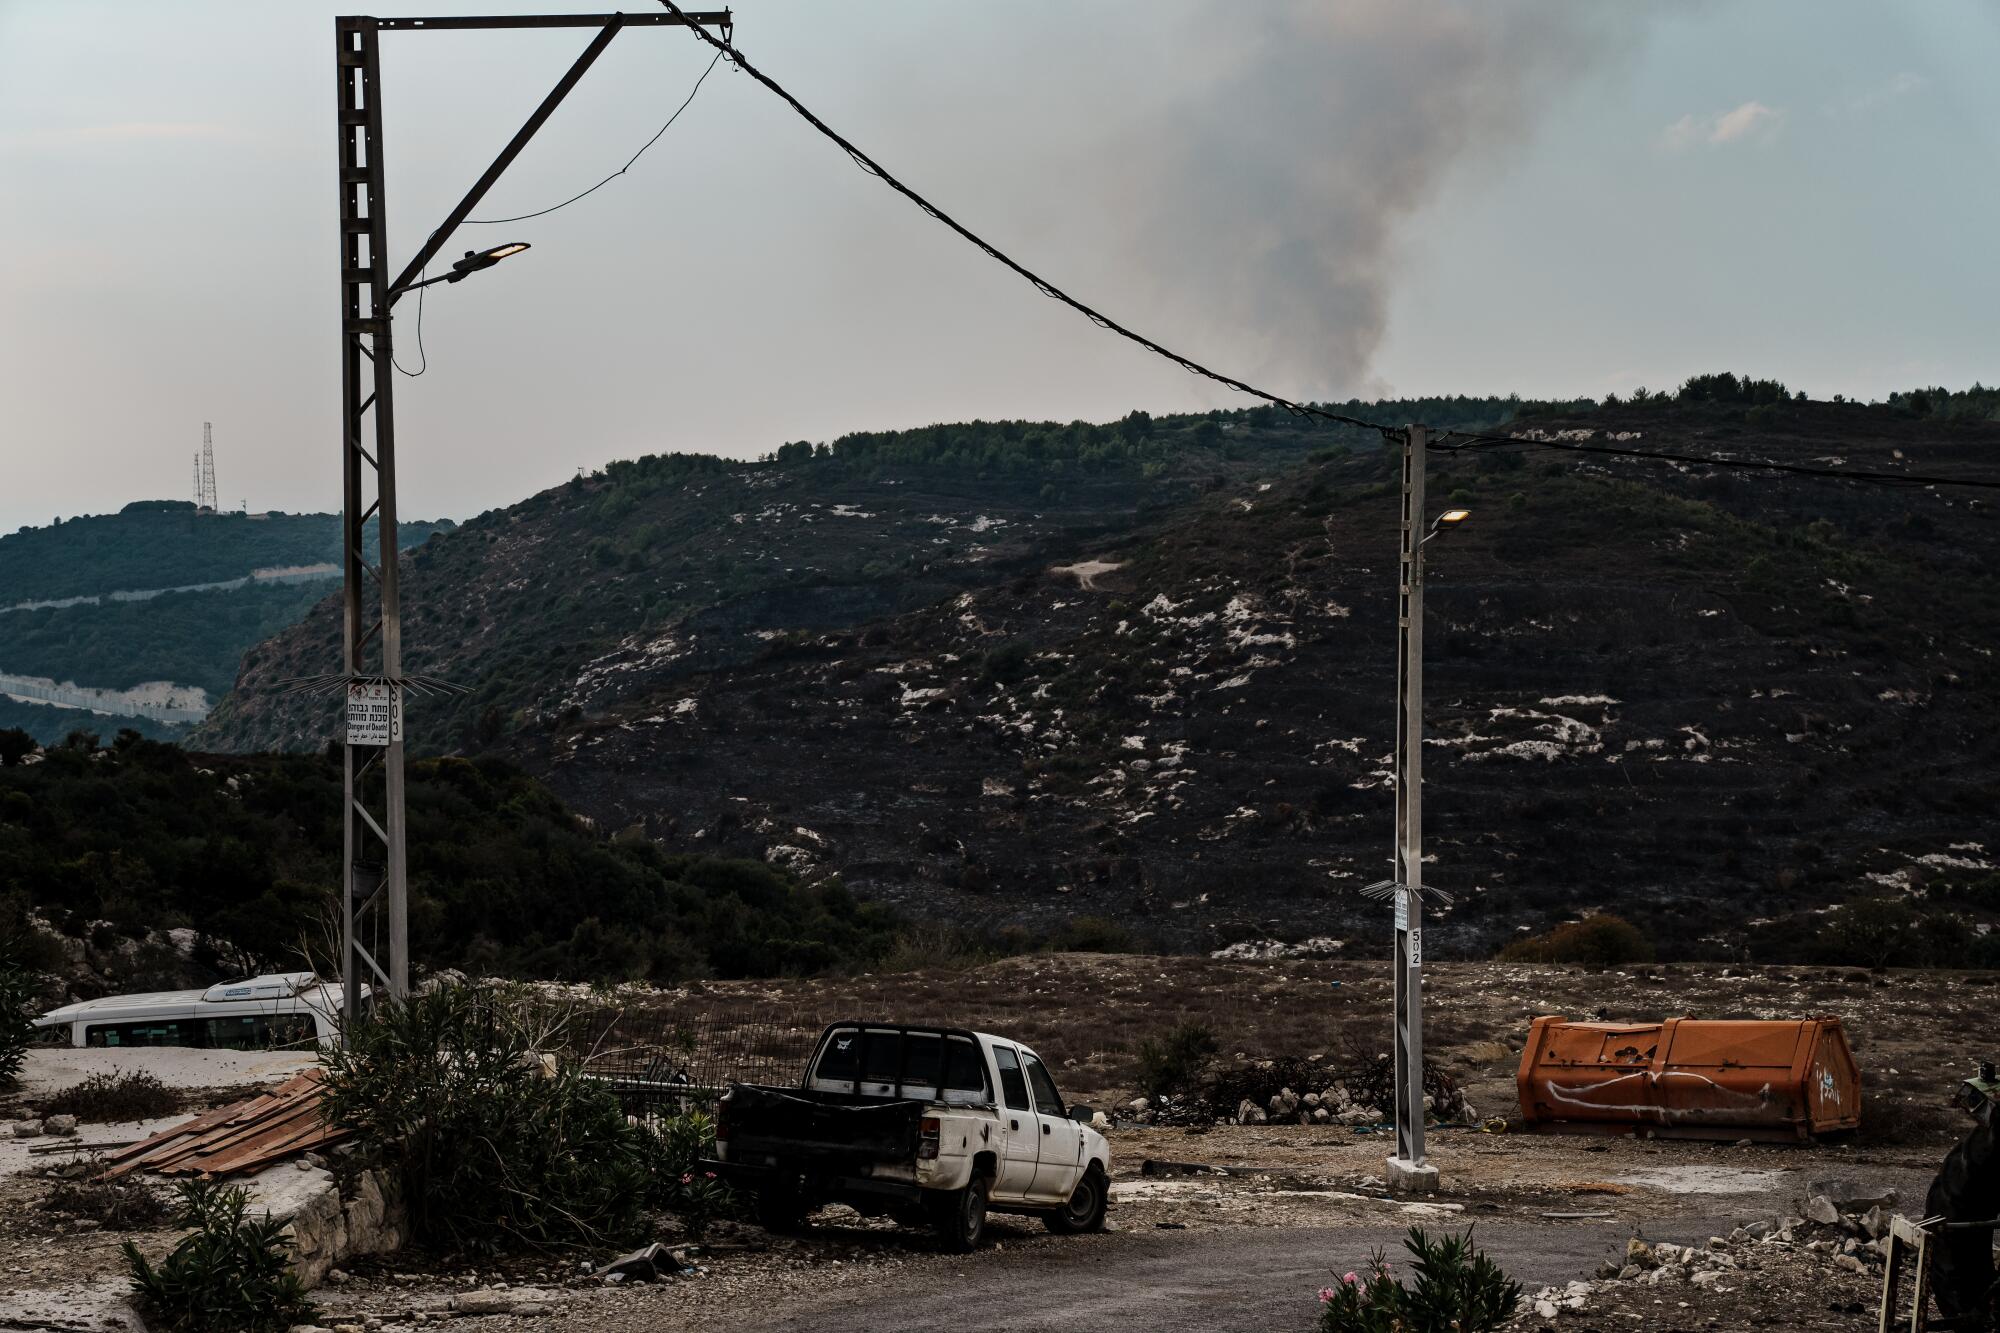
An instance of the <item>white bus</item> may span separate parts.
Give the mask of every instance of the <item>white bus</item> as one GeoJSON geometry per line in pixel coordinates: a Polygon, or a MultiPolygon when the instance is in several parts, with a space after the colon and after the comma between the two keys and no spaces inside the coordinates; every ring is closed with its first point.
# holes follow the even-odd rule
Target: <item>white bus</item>
{"type": "MultiPolygon", "coordinates": [[[[83,1048],[174,1047],[245,1050],[309,1049],[337,1038],[344,996],[340,985],[321,983],[313,972],[266,975],[221,983],[204,989],[104,997],[56,1008],[35,1020],[48,1044],[83,1048]]],[[[364,1010],[372,1003],[372,992],[364,985],[361,1000],[364,1010]]]]}

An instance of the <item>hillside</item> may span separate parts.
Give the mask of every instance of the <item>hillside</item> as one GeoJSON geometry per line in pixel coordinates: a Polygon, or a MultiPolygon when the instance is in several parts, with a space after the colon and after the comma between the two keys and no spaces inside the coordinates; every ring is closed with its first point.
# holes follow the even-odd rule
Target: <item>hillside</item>
{"type": "MultiPolygon", "coordinates": [[[[340,866],[341,768],[326,756],[191,756],[174,746],[127,736],[104,748],[72,744],[26,753],[20,737],[0,730],[0,956],[62,974],[79,993],[171,987],[240,967],[326,966],[338,953],[335,905],[340,866]]],[[[493,757],[419,761],[410,770],[411,938],[418,963],[538,977],[676,979],[814,972],[835,963],[867,963],[887,951],[892,923],[886,914],[835,889],[806,887],[765,865],[701,856],[672,856],[646,844],[611,843],[519,769],[493,757]]]]}
{"type": "MultiPolygon", "coordinates": [[[[199,514],[186,502],[152,501],[130,504],[116,515],[88,516],[0,537],[0,718],[50,743],[79,728],[107,734],[127,725],[163,738],[179,735],[233,685],[244,649],[289,627],[337,586],[341,520],[331,514],[199,514]]],[[[404,542],[415,545],[451,525],[422,522],[404,525],[404,542]]]]}
{"type": "MultiPolygon", "coordinates": [[[[1188,504],[1217,486],[1268,474],[1339,438],[1372,448],[1375,437],[1310,429],[1273,410],[1156,420],[1138,412],[1114,424],[995,422],[846,436],[830,445],[786,444],[764,463],[675,454],[622,462],[476,520],[410,557],[404,574],[406,667],[453,681],[471,691],[459,699],[412,699],[407,710],[412,745],[420,749],[472,748],[607,707],[656,683],[751,660],[778,634],[855,626],[923,607],[1040,568],[1050,555],[1188,504]]],[[[324,672],[340,659],[337,607],[322,605],[306,623],[247,656],[238,692],[219,708],[194,743],[232,750],[315,747],[333,732],[336,704],[305,702],[278,692],[277,681],[324,672]]],[[[1368,405],[1401,420],[1418,411],[1469,426],[1501,424],[1521,406],[1515,399],[1459,399],[1368,405]]]]}
{"type": "MultiPolygon", "coordinates": [[[[410,560],[419,668],[474,686],[455,712],[411,727],[423,743],[509,752],[603,826],[674,849],[752,855],[901,907],[1020,936],[1210,949],[1243,942],[1380,936],[1382,914],[1354,891],[1389,872],[1396,463],[1371,441],[1300,429],[1267,413],[1096,428],[1055,458],[981,452],[1000,428],[974,425],[821,453],[796,445],[766,465],[659,459],[610,470],[470,524],[410,560]],[[1102,442],[1123,452],[1084,463],[1082,451],[1102,442]]],[[[1669,955],[1720,957],[1910,950],[1962,960],[2000,899],[1985,820],[2000,791],[1992,652],[2000,637],[1994,511],[1975,493],[1771,478],[1641,462],[1504,452],[1433,459],[1432,496],[1475,509],[1474,523],[1432,548],[1427,816],[1435,882],[1458,897],[1431,937],[1441,955],[1481,956],[1519,932],[1600,907],[1633,917],[1669,955]],[[1878,914],[1811,915],[1869,893],[1896,898],[1878,914]]],[[[1531,420],[1533,429],[1614,433],[1652,448],[1991,475],[2000,465],[2000,426],[1855,405],[1703,402],[1692,396],[1531,420]]],[[[332,730],[270,689],[333,651],[324,614],[259,650],[203,737],[232,746],[314,745],[332,730]]]]}

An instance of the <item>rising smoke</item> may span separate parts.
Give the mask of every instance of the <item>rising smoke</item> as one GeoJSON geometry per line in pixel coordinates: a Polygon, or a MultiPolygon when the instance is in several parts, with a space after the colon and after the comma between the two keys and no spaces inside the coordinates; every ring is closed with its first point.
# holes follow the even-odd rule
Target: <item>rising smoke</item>
{"type": "Polygon", "coordinates": [[[1335,397],[1370,389],[1370,362],[1385,335],[1403,228],[1455,169],[1523,144],[1539,114],[1584,72],[1602,69],[1635,45],[1643,19],[1629,6],[1533,0],[1439,3],[1402,0],[1290,0],[1229,8],[1206,4],[1162,7],[1187,30],[1179,45],[1203,53],[1158,120],[1134,128],[1120,152],[1122,193],[1134,215],[1131,282],[1136,289],[1170,278],[1162,307],[1170,325],[1230,330],[1229,360],[1305,392],[1335,397]]]}

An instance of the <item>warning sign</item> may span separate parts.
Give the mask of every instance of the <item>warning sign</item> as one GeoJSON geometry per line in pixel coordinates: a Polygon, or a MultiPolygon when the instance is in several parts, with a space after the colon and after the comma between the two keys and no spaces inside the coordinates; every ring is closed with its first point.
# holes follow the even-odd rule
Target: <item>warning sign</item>
{"type": "Polygon", "coordinates": [[[1398,887],[1395,892],[1394,901],[1394,926],[1397,931],[1407,931],[1409,927],[1409,897],[1407,889],[1398,887]]]}
{"type": "Polygon", "coordinates": [[[354,682],[348,686],[346,719],[347,743],[351,745],[384,746],[403,740],[402,698],[397,687],[386,682],[354,682]]]}

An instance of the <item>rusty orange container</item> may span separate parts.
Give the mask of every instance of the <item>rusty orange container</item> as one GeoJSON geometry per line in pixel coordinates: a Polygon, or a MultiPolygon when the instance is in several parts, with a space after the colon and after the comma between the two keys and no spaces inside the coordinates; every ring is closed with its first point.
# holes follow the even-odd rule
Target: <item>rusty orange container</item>
{"type": "Polygon", "coordinates": [[[1637,1133],[1643,1136],[1724,1139],[1802,1140],[1859,1126],[1861,1078],[1838,1017],[1782,1021],[1669,1020],[1644,1024],[1570,1022],[1556,1015],[1534,1019],[1517,1074],[1521,1114],[1530,1129],[1551,1132],[1637,1133]]]}

